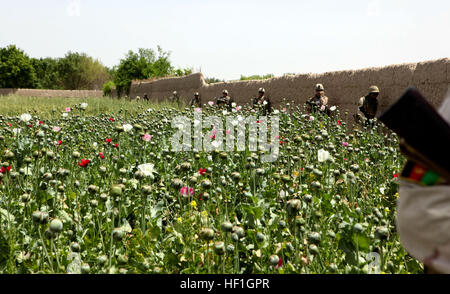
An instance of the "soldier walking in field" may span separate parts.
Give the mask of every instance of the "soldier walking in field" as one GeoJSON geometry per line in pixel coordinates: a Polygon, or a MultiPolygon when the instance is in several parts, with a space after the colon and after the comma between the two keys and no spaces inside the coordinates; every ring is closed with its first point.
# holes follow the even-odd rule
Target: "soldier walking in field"
{"type": "Polygon", "coordinates": [[[252,102],[252,108],[258,111],[261,110],[264,116],[271,113],[272,110],[271,103],[270,99],[265,96],[265,89],[263,88],[259,88],[258,93],[258,97],[255,97],[252,102]]]}
{"type": "Polygon", "coordinates": [[[147,93],[144,93],[143,99],[146,101],[149,101],[149,97],[148,97],[147,93]]]}
{"type": "Polygon", "coordinates": [[[313,112],[320,111],[323,113],[328,113],[328,108],[327,106],[328,102],[328,98],[329,97],[325,96],[324,87],[322,84],[317,84],[315,87],[316,95],[308,99],[306,103],[309,107],[309,111],[313,112]]]}
{"type": "Polygon", "coordinates": [[[199,94],[197,91],[195,94],[194,92],[194,97],[190,102],[190,106],[201,107],[201,101],[199,95],[199,94]]]}
{"type": "Polygon", "coordinates": [[[223,89],[222,96],[218,98],[216,103],[218,107],[221,107],[226,106],[231,112],[232,107],[232,103],[234,102],[233,98],[228,95],[228,91],[223,89]]]}

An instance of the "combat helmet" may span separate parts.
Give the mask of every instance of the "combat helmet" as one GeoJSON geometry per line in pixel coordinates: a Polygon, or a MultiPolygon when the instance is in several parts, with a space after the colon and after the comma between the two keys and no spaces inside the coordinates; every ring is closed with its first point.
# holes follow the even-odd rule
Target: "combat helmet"
{"type": "Polygon", "coordinates": [[[228,96],[228,91],[226,89],[222,91],[222,94],[227,94],[228,96]]]}
{"type": "Polygon", "coordinates": [[[378,87],[374,85],[372,86],[370,86],[369,89],[369,94],[373,93],[377,93],[378,94],[380,92],[378,87]]]}
{"type": "Polygon", "coordinates": [[[259,88],[258,93],[265,93],[265,89],[263,88],[259,88]]]}
{"type": "Polygon", "coordinates": [[[322,84],[318,84],[315,86],[315,90],[318,91],[324,91],[324,86],[322,84]]]}

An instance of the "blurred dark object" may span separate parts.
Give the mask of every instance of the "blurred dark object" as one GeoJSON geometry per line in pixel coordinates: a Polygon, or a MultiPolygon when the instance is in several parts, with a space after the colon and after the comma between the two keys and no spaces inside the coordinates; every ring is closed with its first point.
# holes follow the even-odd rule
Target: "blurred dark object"
{"type": "Polygon", "coordinates": [[[450,181],[450,126],[434,108],[421,94],[415,87],[409,87],[405,93],[388,109],[379,116],[379,120],[396,133],[400,138],[400,147],[401,151],[406,157],[427,167],[437,172],[448,181],[450,181]]]}

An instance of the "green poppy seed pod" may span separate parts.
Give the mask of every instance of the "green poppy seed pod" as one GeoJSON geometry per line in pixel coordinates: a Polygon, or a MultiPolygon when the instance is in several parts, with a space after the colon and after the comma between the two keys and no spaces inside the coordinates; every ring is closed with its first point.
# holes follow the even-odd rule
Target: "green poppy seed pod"
{"type": "Polygon", "coordinates": [[[142,125],[138,124],[134,124],[133,127],[138,130],[142,130],[143,129],[142,125]]]}
{"type": "Polygon", "coordinates": [[[236,172],[233,172],[231,175],[232,179],[236,182],[238,182],[241,178],[241,177],[240,173],[236,172]]]}
{"type": "Polygon", "coordinates": [[[72,157],[75,158],[79,158],[81,156],[79,152],[75,151],[72,153],[72,157]]]}
{"type": "Polygon", "coordinates": [[[218,255],[223,255],[225,252],[225,247],[224,242],[220,241],[219,242],[215,242],[214,247],[214,252],[218,255]]]}
{"type": "Polygon", "coordinates": [[[142,186],[141,190],[144,195],[150,195],[152,191],[152,187],[147,185],[143,185],[145,186],[142,186]]]}
{"type": "Polygon", "coordinates": [[[90,205],[93,209],[94,208],[98,207],[98,201],[94,199],[90,201],[90,205]]]}
{"type": "Polygon", "coordinates": [[[320,243],[321,239],[321,237],[319,233],[317,232],[312,232],[308,234],[308,241],[311,243],[316,244],[320,243]]]}
{"type": "Polygon", "coordinates": [[[98,192],[99,188],[98,186],[94,185],[89,185],[88,188],[89,193],[94,194],[98,192]]]}
{"type": "Polygon", "coordinates": [[[105,264],[106,264],[107,260],[108,260],[107,256],[103,255],[102,255],[97,258],[97,263],[100,267],[101,266],[105,264]]]}
{"type": "Polygon", "coordinates": [[[84,262],[81,266],[81,273],[84,274],[88,274],[90,272],[90,268],[89,264],[85,263],[84,262]]]}
{"type": "Polygon", "coordinates": [[[233,233],[237,233],[236,234],[240,240],[242,238],[246,235],[245,234],[244,229],[243,228],[238,226],[234,226],[233,229],[233,233]]]}
{"type": "Polygon", "coordinates": [[[55,157],[55,156],[54,152],[50,151],[47,151],[46,154],[47,158],[50,159],[54,159],[55,157]]]}
{"type": "Polygon", "coordinates": [[[298,199],[292,199],[287,202],[287,211],[290,216],[294,216],[295,215],[300,211],[301,207],[301,201],[298,199]]]}
{"type": "Polygon", "coordinates": [[[144,174],[142,171],[139,170],[135,172],[135,177],[136,179],[140,179],[144,178],[145,175],[144,174]]]}
{"type": "Polygon", "coordinates": [[[54,233],[59,233],[61,232],[63,228],[63,224],[61,220],[57,219],[53,219],[50,223],[50,227],[49,225],[50,230],[54,233]]]}
{"type": "Polygon", "coordinates": [[[278,265],[279,261],[279,256],[277,255],[272,255],[269,257],[269,261],[270,265],[274,266],[278,265]]]}
{"type": "Polygon", "coordinates": [[[358,223],[353,226],[353,231],[357,233],[361,233],[363,230],[363,228],[361,224],[358,223]]]}
{"type": "Polygon", "coordinates": [[[263,168],[259,168],[257,169],[256,170],[256,174],[260,176],[264,175],[265,172],[263,168]]]}
{"type": "Polygon", "coordinates": [[[123,239],[124,235],[124,231],[120,228],[115,228],[114,230],[113,228],[112,235],[114,240],[117,241],[121,241],[123,239]]]}
{"type": "Polygon", "coordinates": [[[115,131],[119,133],[124,132],[124,129],[122,125],[118,124],[116,124],[115,129],[115,131]]]}
{"type": "Polygon", "coordinates": [[[33,155],[34,158],[38,158],[40,156],[40,152],[38,151],[34,151],[32,155],[33,155]]]}
{"type": "Polygon", "coordinates": [[[5,150],[4,155],[4,156],[6,159],[10,159],[14,158],[15,154],[11,151],[9,150],[5,150]]]}
{"type": "Polygon", "coordinates": [[[57,189],[58,189],[58,192],[62,192],[61,193],[65,191],[65,187],[63,185],[59,185],[57,189]]]}
{"type": "Polygon", "coordinates": [[[19,173],[15,172],[11,172],[10,175],[11,178],[14,179],[18,177],[19,175],[19,173]]]}
{"type": "Polygon", "coordinates": [[[106,202],[108,199],[108,195],[105,193],[101,193],[100,196],[100,200],[104,202],[106,202]]]}
{"type": "Polygon", "coordinates": [[[198,180],[196,176],[191,176],[189,179],[189,183],[193,184],[197,183],[198,180]]]}
{"type": "Polygon", "coordinates": [[[127,264],[128,262],[128,257],[126,255],[120,254],[117,259],[120,264],[127,264]]]}
{"type": "Polygon", "coordinates": [[[319,253],[319,249],[318,248],[315,244],[310,244],[312,245],[309,245],[308,249],[310,253],[314,255],[319,253]]]}
{"type": "Polygon", "coordinates": [[[231,238],[233,241],[237,241],[236,242],[240,240],[239,236],[235,233],[233,233],[231,234],[231,238]]]}
{"type": "Polygon", "coordinates": [[[107,169],[105,166],[100,166],[99,170],[100,170],[101,173],[106,173],[107,169]]]}
{"type": "Polygon", "coordinates": [[[25,156],[24,161],[26,164],[30,164],[32,162],[32,158],[28,157],[26,157],[25,156]]]}
{"type": "Polygon", "coordinates": [[[294,247],[291,242],[287,242],[289,243],[286,243],[286,249],[288,252],[292,252],[294,251],[294,247]]]}
{"type": "Polygon", "coordinates": [[[79,243],[75,242],[74,241],[71,245],[71,250],[74,252],[78,252],[80,251],[80,247],[79,243]]]}
{"type": "Polygon", "coordinates": [[[26,193],[24,193],[23,195],[22,193],[21,200],[22,202],[27,203],[30,199],[30,195],[26,193]]]}
{"type": "Polygon", "coordinates": [[[110,195],[114,197],[117,197],[122,195],[122,187],[119,185],[113,185],[110,191],[110,195]]]}
{"type": "Polygon", "coordinates": [[[214,231],[210,228],[202,228],[199,234],[200,239],[207,241],[212,240],[214,237],[214,231]]]}
{"type": "Polygon", "coordinates": [[[175,189],[180,189],[183,185],[183,184],[182,180],[181,180],[177,178],[173,179],[171,181],[171,187],[175,189]]]}
{"type": "Polygon", "coordinates": [[[389,234],[389,230],[385,227],[378,227],[375,232],[376,239],[377,238],[381,240],[384,240],[388,238],[389,234]]]}
{"type": "Polygon", "coordinates": [[[128,172],[127,171],[125,168],[121,168],[120,170],[119,168],[119,173],[123,175],[124,175],[128,172]]]}
{"type": "Polygon", "coordinates": [[[263,233],[259,232],[256,234],[256,238],[258,242],[263,242],[265,239],[265,235],[263,233]]]}
{"type": "Polygon", "coordinates": [[[80,185],[80,183],[77,179],[74,183],[75,188],[76,187],[79,187],[80,185]]]}
{"type": "Polygon", "coordinates": [[[291,177],[288,175],[283,175],[281,178],[281,179],[284,183],[288,183],[291,182],[291,177]]]}
{"type": "Polygon", "coordinates": [[[233,227],[232,223],[228,222],[224,222],[221,224],[221,228],[223,232],[231,232],[233,228],[233,227]]]}
{"type": "Polygon", "coordinates": [[[209,179],[205,179],[203,180],[202,180],[201,184],[202,188],[207,189],[209,189],[210,188],[212,184],[211,181],[207,180],[209,179]]]}
{"type": "Polygon", "coordinates": [[[181,163],[180,167],[181,171],[187,171],[191,169],[191,164],[188,162],[185,162],[181,163]]]}
{"type": "Polygon", "coordinates": [[[48,229],[44,232],[44,236],[48,239],[52,239],[56,237],[56,233],[55,233],[49,229],[48,229]]]}
{"type": "Polygon", "coordinates": [[[321,186],[320,182],[316,181],[315,181],[311,183],[311,187],[314,189],[320,189],[321,187],[321,186]]]}
{"type": "Polygon", "coordinates": [[[41,217],[42,217],[42,213],[39,211],[34,211],[32,214],[32,221],[36,223],[40,223],[41,217]]]}

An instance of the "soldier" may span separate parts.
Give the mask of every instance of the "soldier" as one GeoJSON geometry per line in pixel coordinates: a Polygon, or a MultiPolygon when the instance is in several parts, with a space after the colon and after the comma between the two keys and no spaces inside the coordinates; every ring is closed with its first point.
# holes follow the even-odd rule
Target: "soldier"
{"type": "Polygon", "coordinates": [[[194,92],[194,98],[191,100],[190,104],[191,108],[193,106],[197,107],[201,107],[201,101],[199,97],[199,93],[197,91],[195,94],[194,92]]]}
{"type": "Polygon", "coordinates": [[[170,99],[171,102],[175,102],[179,107],[180,98],[177,92],[178,91],[174,91],[172,97],[170,99]]]}
{"type": "Polygon", "coordinates": [[[232,108],[232,103],[234,102],[232,98],[233,97],[228,96],[228,92],[227,90],[223,90],[222,95],[223,93],[223,96],[218,98],[216,103],[218,107],[226,106],[230,111],[232,108]]]}
{"type": "MultiPolygon", "coordinates": [[[[397,229],[400,239],[402,245],[409,253],[420,261],[424,263],[426,273],[446,274],[450,274],[450,232],[448,229],[450,226],[450,181],[442,179],[441,175],[434,172],[424,165],[416,165],[409,171],[406,166],[400,178],[399,198],[397,205],[397,229]]],[[[450,125],[450,91],[438,112],[450,125]]]]}
{"type": "Polygon", "coordinates": [[[371,120],[375,118],[378,108],[378,101],[377,97],[378,97],[380,92],[378,87],[376,86],[371,86],[370,88],[369,86],[369,91],[368,95],[365,96],[360,98],[358,106],[358,111],[356,115],[356,120],[360,122],[366,121],[366,125],[372,125],[373,127],[373,123],[368,122],[371,120]]]}
{"type": "Polygon", "coordinates": [[[252,102],[252,108],[256,110],[262,110],[264,116],[268,114],[272,111],[270,99],[265,96],[265,89],[263,88],[259,88],[258,93],[258,97],[254,98],[252,102]]]}
{"type": "Polygon", "coordinates": [[[309,106],[309,110],[312,112],[319,110],[323,113],[328,113],[328,109],[327,106],[328,102],[328,98],[324,94],[324,86],[321,84],[317,84],[315,87],[316,95],[308,99],[307,104],[309,106]]]}
{"type": "Polygon", "coordinates": [[[149,100],[147,93],[144,93],[143,99],[146,101],[150,101],[149,100]]]}

